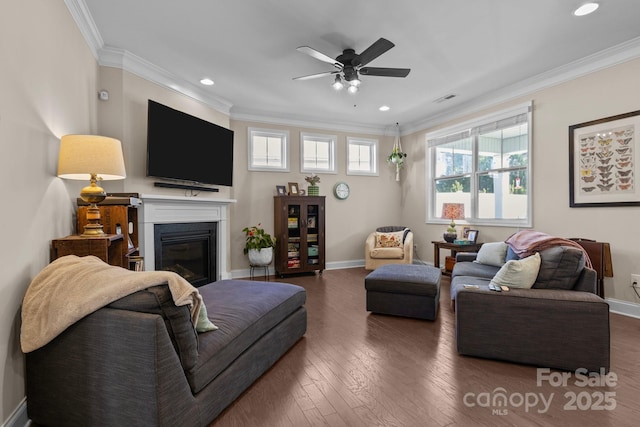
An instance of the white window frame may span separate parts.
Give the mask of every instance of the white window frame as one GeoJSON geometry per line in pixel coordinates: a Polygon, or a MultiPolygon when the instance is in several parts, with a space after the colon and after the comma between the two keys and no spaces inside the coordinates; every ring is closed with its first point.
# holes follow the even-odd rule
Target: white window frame
{"type": "Polygon", "coordinates": [[[301,172],[306,173],[321,173],[336,174],[336,157],[337,135],[329,135],[305,132],[301,132],[300,137],[300,160],[301,172]],[[328,168],[305,168],[305,141],[307,139],[329,143],[329,151],[328,168]]]}
{"type": "Polygon", "coordinates": [[[272,129],[256,128],[250,127],[248,130],[248,171],[255,171],[280,172],[290,172],[289,151],[289,131],[272,129]],[[256,165],[254,162],[254,136],[259,136],[277,138],[281,140],[280,155],[282,162],[282,166],[272,166],[256,165]]]}
{"type": "Polygon", "coordinates": [[[533,223],[532,213],[533,209],[533,155],[532,133],[533,124],[532,117],[533,101],[529,102],[466,122],[455,125],[427,134],[425,140],[425,151],[428,157],[429,173],[425,174],[426,180],[425,184],[426,192],[426,223],[439,224],[448,224],[450,220],[441,218],[441,212],[436,212],[436,193],[435,185],[437,179],[434,175],[436,170],[435,146],[432,142],[436,139],[467,131],[495,122],[526,113],[528,118],[528,147],[527,156],[528,160],[527,169],[527,217],[519,219],[487,218],[479,218],[477,214],[478,197],[479,193],[477,186],[478,177],[481,173],[478,169],[478,153],[477,138],[472,141],[473,156],[471,176],[470,209],[465,209],[465,220],[455,222],[465,224],[513,227],[531,227],[533,223]]]}
{"type": "Polygon", "coordinates": [[[379,176],[378,160],[379,142],[377,139],[372,139],[356,137],[347,137],[346,149],[347,153],[346,174],[348,175],[371,176],[379,176]],[[369,171],[354,170],[351,170],[349,166],[351,162],[350,147],[354,144],[368,146],[370,147],[369,171]]]}

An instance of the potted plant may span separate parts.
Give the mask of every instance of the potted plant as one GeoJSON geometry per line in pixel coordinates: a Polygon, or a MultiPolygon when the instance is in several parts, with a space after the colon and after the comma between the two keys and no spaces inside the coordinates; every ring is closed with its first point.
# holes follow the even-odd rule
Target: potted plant
{"type": "Polygon", "coordinates": [[[404,164],[404,161],[407,155],[402,149],[400,141],[399,130],[399,125],[400,124],[396,123],[397,133],[392,150],[391,154],[387,158],[387,163],[395,167],[396,171],[396,181],[399,181],[400,179],[399,173],[404,164]]]}
{"type": "Polygon", "coordinates": [[[317,174],[313,174],[310,176],[305,177],[305,182],[306,180],[309,184],[307,191],[308,196],[315,196],[319,195],[319,188],[316,184],[320,182],[320,178],[317,174]]]}
{"type": "Polygon", "coordinates": [[[242,231],[245,233],[246,239],[244,250],[244,254],[248,255],[249,259],[250,265],[255,266],[263,266],[268,265],[271,263],[273,256],[273,249],[276,239],[264,230],[259,222],[258,226],[245,227],[242,231]]]}

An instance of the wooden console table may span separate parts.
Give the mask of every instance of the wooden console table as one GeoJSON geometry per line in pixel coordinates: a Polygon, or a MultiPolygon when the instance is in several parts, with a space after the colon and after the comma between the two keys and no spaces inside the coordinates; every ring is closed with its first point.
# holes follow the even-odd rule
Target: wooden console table
{"type": "MultiPolygon", "coordinates": [[[[481,243],[459,244],[451,243],[444,241],[431,241],[434,246],[434,266],[440,268],[440,249],[447,249],[451,251],[451,256],[455,258],[457,252],[477,252],[483,244],[481,243]]],[[[443,268],[443,274],[450,275],[451,271],[443,268]]]]}

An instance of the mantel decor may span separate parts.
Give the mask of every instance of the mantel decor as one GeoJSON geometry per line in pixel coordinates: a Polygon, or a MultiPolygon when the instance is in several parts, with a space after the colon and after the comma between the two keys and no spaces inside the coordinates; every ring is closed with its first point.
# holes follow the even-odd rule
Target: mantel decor
{"type": "Polygon", "coordinates": [[[640,171],[640,162],[638,158],[640,148],[637,133],[640,128],[640,110],[569,126],[569,157],[570,207],[640,206],[640,188],[637,181],[640,171]]]}

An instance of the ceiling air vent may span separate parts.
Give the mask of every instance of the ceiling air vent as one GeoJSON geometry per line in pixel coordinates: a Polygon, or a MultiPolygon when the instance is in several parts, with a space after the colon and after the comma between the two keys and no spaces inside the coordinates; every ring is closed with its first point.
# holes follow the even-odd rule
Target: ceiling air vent
{"type": "Polygon", "coordinates": [[[435,103],[441,103],[445,101],[447,101],[457,96],[456,94],[449,94],[444,96],[443,96],[433,101],[435,103]]]}

